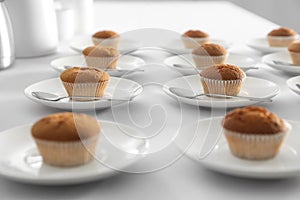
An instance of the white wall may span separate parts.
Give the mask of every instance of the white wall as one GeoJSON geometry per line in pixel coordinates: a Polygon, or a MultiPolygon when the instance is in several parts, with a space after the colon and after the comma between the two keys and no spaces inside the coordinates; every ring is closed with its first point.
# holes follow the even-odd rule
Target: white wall
{"type": "MultiPolygon", "coordinates": [[[[282,26],[284,26],[289,27],[294,29],[298,32],[300,32],[300,0],[226,0],[236,4],[255,13],[264,17],[282,26]]],[[[173,1],[171,0],[128,0],[130,1],[173,1]]],[[[193,1],[205,1],[203,0],[190,0],[193,1]]],[[[118,0],[120,1],[127,1],[127,0],[118,0]]],[[[102,0],[95,0],[98,1],[104,1],[102,0]]],[[[208,1],[213,1],[211,0],[205,0],[208,1]]],[[[176,1],[180,1],[181,0],[176,0],[176,1]]]]}
{"type": "Polygon", "coordinates": [[[288,27],[293,28],[299,32],[300,32],[300,0],[228,0],[230,1],[262,16],[283,26],[287,26],[288,27]]]}

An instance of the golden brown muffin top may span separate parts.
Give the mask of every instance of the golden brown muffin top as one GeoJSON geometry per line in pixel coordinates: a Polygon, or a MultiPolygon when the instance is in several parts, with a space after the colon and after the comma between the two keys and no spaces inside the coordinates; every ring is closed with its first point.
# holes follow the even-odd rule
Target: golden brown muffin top
{"type": "Polygon", "coordinates": [[[202,31],[198,30],[189,30],[182,35],[184,36],[194,38],[203,38],[208,37],[210,36],[206,33],[202,31]]]}
{"type": "Polygon", "coordinates": [[[245,73],[238,67],[233,65],[225,64],[220,64],[218,65],[212,66],[205,69],[200,73],[200,76],[205,78],[217,80],[240,80],[246,77],[245,73]]]}
{"type": "Polygon", "coordinates": [[[65,70],[61,73],[60,78],[63,82],[74,83],[96,83],[105,81],[109,81],[110,77],[108,73],[99,69],[91,67],[76,67],[65,70]]]}
{"type": "Polygon", "coordinates": [[[282,27],[271,31],[268,35],[269,36],[294,36],[298,34],[293,30],[289,28],[282,27]]]}
{"type": "Polygon", "coordinates": [[[118,50],[112,47],[100,46],[92,46],[84,49],[82,53],[86,56],[97,57],[116,57],[120,56],[120,54],[118,50]]]}
{"type": "Polygon", "coordinates": [[[88,115],[84,114],[75,113],[67,112],[62,113],[58,113],[49,115],[43,118],[38,121],[32,126],[31,133],[34,138],[43,140],[52,141],[64,142],[77,141],[81,139],[86,139],[90,137],[94,136],[100,133],[100,126],[96,119],[88,115]]]}
{"type": "Polygon", "coordinates": [[[290,44],[288,48],[289,51],[292,52],[300,53],[300,42],[295,42],[291,44],[290,44]]]}
{"type": "Polygon", "coordinates": [[[250,134],[275,134],[284,131],[286,128],[284,121],[274,114],[262,107],[254,106],[250,106],[248,107],[236,109],[230,112],[224,117],[223,122],[223,127],[228,130],[241,133],[250,134]]]}
{"type": "Polygon", "coordinates": [[[98,38],[101,39],[113,38],[120,37],[118,36],[120,35],[115,32],[110,30],[102,30],[104,31],[100,31],[93,34],[92,37],[98,38]]]}
{"type": "Polygon", "coordinates": [[[192,52],[194,55],[209,56],[222,56],[227,54],[227,50],[223,47],[217,44],[209,43],[205,44],[203,44],[200,46],[194,49],[192,52]]]}

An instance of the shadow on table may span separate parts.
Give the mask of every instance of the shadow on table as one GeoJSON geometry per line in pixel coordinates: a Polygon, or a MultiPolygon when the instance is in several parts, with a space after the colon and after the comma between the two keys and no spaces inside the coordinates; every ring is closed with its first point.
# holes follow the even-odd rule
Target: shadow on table
{"type": "Polygon", "coordinates": [[[129,175],[125,174],[120,174],[113,177],[106,179],[83,184],[70,185],[64,186],[45,186],[25,184],[20,183],[0,178],[1,185],[0,186],[0,193],[2,193],[1,191],[5,190],[12,194],[13,198],[11,197],[5,197],[8,199],[29,199],[33,200],[38,199],[38,200],[43,199],[84,199],[88,198],[89,194],[93,194],[95,197],[95,193],[98,194],[104,195],[108,192],[113,194],[112,187],[114,189],[123,187],[129,179],[129,175]],[[89,192],[94,191],[91,193],[89,192]]]}
{"type": "Polygon", "coordinates": [[[251,193],[252,193],[254,197],[261,194],[270,194],[275,197],[275,196],[279,197],[284,196],[295,190],[299,190],[300,186],[299,178],[295,177],[283,179],[261,179],[241,178],[224,174],[207,169],[203,167],[199,168],[199,164],[196,163],[197,167],[201,170],[201,180],[205,179],[207,184],[214,185],[215,189],[216,188],[222,187],[222,190],[226,190],[228,187],[228,191],[233,191],[232,188],[234,188],[239,194],[244,193],[245,197],[246,196],[251,193]]]}

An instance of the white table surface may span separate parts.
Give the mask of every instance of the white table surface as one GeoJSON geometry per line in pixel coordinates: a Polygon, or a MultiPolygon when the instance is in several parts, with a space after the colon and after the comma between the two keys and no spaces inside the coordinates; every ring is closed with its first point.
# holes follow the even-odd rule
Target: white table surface
{"type": "MultiPolygon", "coordinates": [[[[171,144],[168,152],[162,151],[155,152],[137,166],[137,171],[149,170],[154,172],[135,174],[122,174],[106,180],[83,185],[59,187],[46,187],[20,184],[0,178],[0,199],[107,199],[146,199],[239,199],[298,199],[300,195],[300,177],[286,180],[267,181],[243,179],[222,175],[208,170],[185,157],[175,160],[179,152],[171,144]]],[[[277,25],[232,4],[224,2],[113,2],[96,2],[95,7],[95,30],[102,29],[112,29],[121,33],[143,28],[161,28],[175,31],[179,34],[191,28],[198,28],[206,31],[217,38],[222,38],[237,43],[230,51],[253,56],[260,60],[262,55],[244,46],[245,40],[255,37],[262,37],[270,30],[277,25]]],[[[129,105],[131,107],[121,106],[96,112],[98,118],[130,124],[135,123],[139,129],[149,135],[161,128],[159,140],[154,140],[151,148],[156,149],[164,144],[181,126],[202,118],[224,115],[225,110],[206,109],[180,104],[164,94],[160,85],[181,75],[162,64],[163,59],[168,55],[162,52],[145,51],[136,53],[147,61],[146,72],[142,74],[132,74],[126,78],[145,84],[145,92],[129,105]],[[132,121],[129,120],[127,108],[129,108],[132,121]]],[[[75,53],[64,44],[59,47],[57,54],[38,58],[26,59],[18,59],[12,68],[0,72],[0,103],[1,107],[0,118],[0,131],[20,125],[34,122],[42,116],[60,111],[31,102],[24,96],[23,91],[25,87],[35,82],[50,78],[57,77],[59,74],[49,67],[49,62],[55,58],[75,53]]],[[[280,85],[281,93],[275,98],[273,103],[263,105],[284,118],[292,120],[299,120],[300,98],[288,89],[285,82],[291,76],[274,70],[260,63],[261,70],[251,71],[248,75],[271,80],[280,85]]]]}

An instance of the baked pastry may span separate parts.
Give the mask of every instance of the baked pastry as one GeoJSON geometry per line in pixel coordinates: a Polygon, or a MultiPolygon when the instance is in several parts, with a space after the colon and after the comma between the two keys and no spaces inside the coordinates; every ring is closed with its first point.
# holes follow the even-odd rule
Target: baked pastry
{"type": "Polygon", "coordinates": [[[224,133],[226,138],[232,154],[240,158],[258,160],[270,159],[277,155],[285,139],[287,134],[290,129],[290,125],[286,122],[281,119],[275,114],[270,112],[264,108],[256,106],[250,106],[243,108],[234,110],[228,113],[224,118],[222,123],[224,129],[224,133]]]}
{"type": "Polygon", "coordinates": [[[120,35],[113,31],[109,30],[105,30],[97,32],[92,35],[92,40],[94,44],[94,45],[99,46],[107,46],[117,48],[119,44],[120,39],[120,35]]]}
{"type": "MultiPolygon", "coordinates": [[[[70,97],[75,96],[102,97],[104,94],[107,86],[110,79],[110,77],[108,73],[99,69],[94,68],[90,67],[76,67],[68,69],[61,73],[60,78],[67,92],[70,97]]],[[[74,98],[72,99],[79,100],[84,100],[86,99],[78,98],[74,98]]]]}
{"type": "Polygon", "coordinates": [[[117,65],[120,55],[119,51],[112,47],[108,47],[90,46],[92,47],[88,47],[83,50],[83,54],[85,58],[86,62],[87,65],[90,66],[102,69],[115,69],[117,65]]]}
{"type": "Polygon", "coordinates": [[[290,54],[293,64],[298,65],[300,66],[300,42],[295,42],[291,44],[290,44],[288,48],[288,50],[290,54]]]}
{"type": "Polygon", "coordinates": [[[213,44],[212,43],[208,44],[204,44],[194,49],[192,52],[193,59],[196,66],[196,67],[200,68],[204,68],[218,64],[222,64],[225,63],[228,57],[228,55],[227,50],[223,47],[217,44],[213,44]]]}
{"type": "Polygon", "coordinates": [[[35,123],[32,127],[31,132],[40,153],[43,158],[43,161],[48,164],[63,167],[79,165],[86,163],[92,160],[95,152],[100,132],[100,126],[96,119],[88,115],[68,112],[63,113],[58,113],[46,116],[35,123]]]}
{"type": "Polygon", "coordinates": [[[210,40],[210,38],[208,34],[202,31],[198,30],[190,30],[186,32],[181,36],[184,45],[186,48],[190,48],[192,49],[198,47],[203,44],[208,43],[210,40]]]}
{"type": "Polygon", "coordinates": [[[246,77],[246,74],[238,67],[233,65],[225,64],[222,64],[218,65],[212,66],[203,70],[200,74],[201,81],[203,89],[205,94],[221,94],[233,96],[238,95],[243,85],[243,83],[246,77]]]}
{"type": "Polygon", "coordinates": [[[268,42],[271,47],[288,47],[292,42],[296,41],[298,37],[297,33],[293,30],[289,28],[282,28],[284,27],[273,30],[268,34],[267,38],[268,42]]]}

